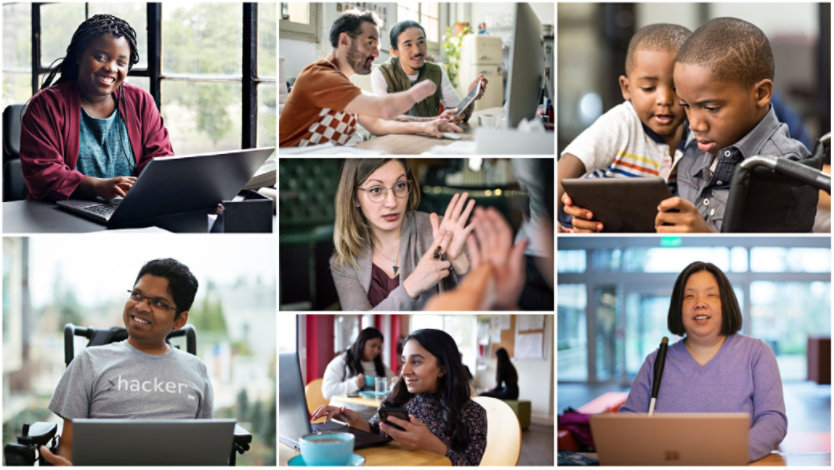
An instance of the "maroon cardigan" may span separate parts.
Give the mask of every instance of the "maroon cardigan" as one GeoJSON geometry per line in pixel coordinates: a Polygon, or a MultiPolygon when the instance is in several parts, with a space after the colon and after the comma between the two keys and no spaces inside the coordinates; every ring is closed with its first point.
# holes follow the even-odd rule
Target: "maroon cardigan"
{"type": "MultiPolygon", "coordinates": [[[[79,185],[84,175],[76,169],[80,144],[80,95],[75,81],[59,83],[37,93],[29,103],[22,121],[20,152],[22,171],[28,190],[28,199],[56,200],[69,198],[79,185]]],[[[173,155],[168,133],[153,98],[141,88],[124,83],[124,99],[120,111],[125,118],[131,147],[137,163],[136,170],[137,176],[152,158],[173,155]]]]}

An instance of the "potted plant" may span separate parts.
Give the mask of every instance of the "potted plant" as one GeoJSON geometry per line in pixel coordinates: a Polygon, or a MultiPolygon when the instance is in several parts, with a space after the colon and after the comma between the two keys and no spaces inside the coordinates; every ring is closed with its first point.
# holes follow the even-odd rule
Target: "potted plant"
{"type": "Polygon", "coordinates": [[[472,34],[473,31],[467,22],[456,22],[453,27],[446,27],[446,32],[443,38],[443,42],[441,46],[445,56],[446,68],[447,73],[452,84],[456,89],[458,85],[457,78],[460,62],[461,49],[463,37],[467,34],[472,34]]]}

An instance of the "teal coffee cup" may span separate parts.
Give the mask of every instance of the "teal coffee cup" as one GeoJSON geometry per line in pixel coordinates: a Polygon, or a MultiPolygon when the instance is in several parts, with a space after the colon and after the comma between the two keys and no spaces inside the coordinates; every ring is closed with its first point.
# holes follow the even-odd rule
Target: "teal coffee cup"
{"type": "Polygon", "coordinates": [[[301,454],[305,464],[309,466],[342,466],[347,464],[353,452],[355,438],[352,434],[345,432],[324,432],[322,433],[313,433],[302,436],[299,441],[301,454]]]}
{"type": "Polygon", "coordinates": [[[365,388],[368,389],[373,390],[376,378],[375,376],[371,376],[367,375],[364,377],[365,381],[365,388]]]}

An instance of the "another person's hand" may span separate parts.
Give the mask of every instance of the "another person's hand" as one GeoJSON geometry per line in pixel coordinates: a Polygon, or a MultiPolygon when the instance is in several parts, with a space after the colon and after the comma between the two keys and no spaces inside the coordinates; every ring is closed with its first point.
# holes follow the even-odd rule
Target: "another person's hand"
{"type": "Polygon", "coordinates": [[[473,222],[475,226],[474,233],[468,237],[467,242],[468,251],[472,262],[473,269],[488,263],[492,265],[495,282],[493,304],[492,309],[515,309],[525,283],[525,265],[524,250],[527,245],[527,239],[513,245],[513,235],[511,227],[497,210],[490,207],[485,210],[479,207],[475,211],[473,222]]]}
{"type": "Polygon", "coordinates": [[[328,405],[322,405],[314,411],[311,417],[311,420],[315,420],[324,417],[326,422],[330,422],[333,419],[347,423],[351,427],[365,430],[369,430],[370,428],[367,422],[356,412],[345,407],[339,407],[328,405]]]}
{"type": "Polygon", "coordinates": [[[396,441],[404,450],[417,450],[415,449],[427,450],[441,455],[445,455],[447,450],[446,445],[427,428],[425,424],[412,415],[409,415],[409,421],[393,416],[388,416],[386,420],[404,429],[402,430],[396,429],[395,427],[384,422],[380,422],[380,429],[396,441]]]}
{"type": "Polygon", "coordinates": [[[431,120],[419,123],[421,128],[420,133],[435,137],[439,139],[443,137],[443,132],[462,133],[463,129],[447,119],[441,118],[431,120]]]}
{"type": "Polygon", "coordinates": [[[55,466],[69,466],[73,465],[71,461],[59,455],[52,453],[46,446],[40,445],[39,450],[40,454],[46,461],[55,466]]]}
{"type": "Polygon", "coordinates": [[[658,213],[655,220],[655,227],[658,233],[704,232],[712,232],[713,230],[706,222],[695,206],[689,201],[677,196],[662,200],[658,206],[658,213]]]}
{"type": "Polygon", "coordinates": [[[604,227],[602,223],[593,219],[593,214],[590,210],[574,205],[567,193],[563,193],[562,200],[564,212],[572,216],[573,232],[578,233],[586,233],[601,232],[604,227]]]}
{"type": "Polygon", "coordinates": [[[107,179],[91,177],[92,181],[92,188],[96,195],[108,200],[118,197],[124,197],[130,189],[131,189],[137,178],[132,176],[122,176],[118,177],[110,178],[107,179]]]}
{"type": "Polygon", "coordinates": [[[364,387],[366,382],[365,381],[365,377],[363,373],[359,373],[355,378],[355,382],[360,389],[364,387]]]}
{"type": "Polygon", "coordinates": [[[418,103],[429,97],[435,93],[437,86],[430,80],[424,80],[420,82],[409,88],[406,92],[413,101],[414,103],[418,103]]]}
{"type": "Polygon", "coordinates": [[[467,204],[468,192],[461,193],[454,193],[448,205],[442,221],[440,221],[436,213],[430,213],[430,220],[433,236],[436,240],[442,230],[449,233],[451,239],[448,244],[448,249],[444,250],[449,259],[455,262],[463,253],[463,247],[469,235],[475,227],[473,223],[465,225],[475,205],[475,199],[470,199],[467,204]]]}
{"type": "Polygon", "coordinates": [[[434,257],[439,247],[440,253],[445,253],[452,238],[448,233],[442,231],[429,248],[419,260],[417,265],[410,275],[402,282],[403,288],[408,296],[415,299],[419,294],[433,287],[441,280],[448,276],[451,263],[448,259],[444,259],[440,256],[434,257]]]}
{"type": "Polygon", "coordinates": [[[470,84],[469,91],[476,86],[479,80],[483,82],[480,90],[478,94],[476,95],[475,100],[477,100],[481,98],[485,92],[488,81],[484,74],[479,74],[479,76],[470,84]]]}
{"type": "Polygon", "coordinates": [[[457,114],[458,108],[450,108],[446,109],[441,113],[440,118],[456,123],[456,124],[462,122],[464,119],[464,113],[457,114]]]}

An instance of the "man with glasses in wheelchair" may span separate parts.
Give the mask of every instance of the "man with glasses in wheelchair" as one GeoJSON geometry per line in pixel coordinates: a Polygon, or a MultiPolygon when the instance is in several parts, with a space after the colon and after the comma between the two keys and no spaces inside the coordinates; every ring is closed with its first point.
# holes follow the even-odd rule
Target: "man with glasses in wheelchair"
{"type": "Polygon", "coordinates": [[[159,419],[209,419],[213,417],[213,392],[205,364],[197,357],[172,347],[166,343],[166,335],[185,326],[199,283],[186,265],[169,258],[149,261],[141,268],[124,307],[123,319],[128,335],[127,340],[102,346],[86,348],[73,359],[59,381],[48,408],[64,420],[63,433],[55,453],[44,446],[40,448],[41,456],[48,462],[55,465],[70,465],[72,458],[72,420],[82,418],[159,419]]]}

